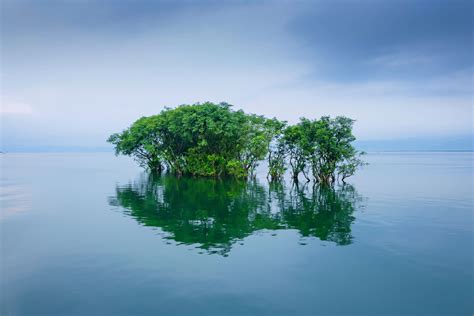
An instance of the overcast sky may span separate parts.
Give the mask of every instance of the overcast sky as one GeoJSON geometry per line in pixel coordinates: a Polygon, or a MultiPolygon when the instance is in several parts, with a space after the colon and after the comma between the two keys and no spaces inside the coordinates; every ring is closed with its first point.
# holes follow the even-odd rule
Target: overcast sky
{"type": "Polygon", "coordinates": [[[356,119],[355,135],[362,140],[473,136],[473,1],[402,1],[214,1],[210,2],[196,1],[40,1],[2,0],[1,5],[1,98],[2,148],[50,146],[104,146],[108,135],[126,128],[139,117],[157,113],[165,106],[208,101],[226,101],[246,111],[296,122],[299,117],[317,118],[323,115],[345,115],[356,119]]]}

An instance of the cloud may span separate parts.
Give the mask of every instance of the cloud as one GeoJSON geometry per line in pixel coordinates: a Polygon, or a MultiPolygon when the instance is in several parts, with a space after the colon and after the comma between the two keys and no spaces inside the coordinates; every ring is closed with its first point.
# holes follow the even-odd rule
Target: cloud
{"type": "Polygon", "coordinates": [[[468,21],[471,3],[454,0],[449,5],[433,0],[433,5],[428,6],[426,1],[388,2],[358,1],[324,2],[300,2],[290,5],[284,2],[238,3],[207,2],[203,5],[192,2],[126,1],[105,3],[92,0],[85,2],[52,2],[47,5],[34,1],[7,1],[2,13],[2,93],[11,97],[2,108],[2,131],[8,143],[101,146],[109,134],[125,128],[138,117],[157,113],[165,106],[207,101],[226,101],[249,112],[273,116],[294,122],[301,116],[314,118],[323,115],[346,115],[357,119],[356,134],[363,139],[403,137],[421,135],[447,135],[472,133],[472,22],[468,21]]]}
{"type": "Polygon", "coordinates": [[[474,8],[474,2],[467,0],[453,0],[448,3],[441,0],[426,1],[422,0],[406,1],[322,1],[317,4],[311,2],[306,5],[306,9],[297,16],[290,25],[293,35],[303,43],[305,49],[301,53],[301,59],[313,60],[318,69],[314,69],[313,76],[320,79],[354,81],[377,79],[396,79],[425,78],[444,74],[446,72],[457,71],[473,66],[473,50],[472,41],[473,35],[472,12],[474,8]],[[422,67],[403,67],[395,72],[392,66],[411,65],[422,62],[422,67]],[[373,64],[367,61],[380,61],[373,64]],[[433,61],[428,66],[427,60],[433,61]]]}
{"type": "Polygon", "coordinates": [[[433,57],[420,54],[392,53],[394,54],[389,54],[376,57],[369,61],[369,63],[377,65],[384,67],[388,67],[392,68],[404,66],[414,67],[419,66],[427,66],[425,65],[435,62],[433,57]]]}
{"type": "Polygon", "coordinates": [[[473,134],[474,130],[472,122],[472,99],[463,93],[449,93],[441,91],[443,81],[433,80],[424,85],[397,81],[353,83],[329,83],[321,82],[299,87],[294,87],[263,92],[245,105],[245,110],[258,109],[264,114],[281,116],[293,123],[303,116],[311,118],[317,118],[323,115],[344,115],[356,119],[355,134],[359,139],[391,139],[398,138],[473,134]],[[418,90],[424,90],[421,95],[418,90]]]}
{"type": "Polygon", "coordinates": [[[29,104],[20,102],[14,102],[2,100],[2,102],[0,108],[0,114],[3,115],[29,115],[33,114],[33,109],[29,104]]]}

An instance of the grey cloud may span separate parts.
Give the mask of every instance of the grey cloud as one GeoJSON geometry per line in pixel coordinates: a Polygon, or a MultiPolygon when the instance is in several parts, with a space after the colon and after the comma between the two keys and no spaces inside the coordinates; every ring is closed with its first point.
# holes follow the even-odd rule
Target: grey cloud
{"type": "Polygon", "coordinates": [[[472,134],[472,60],[466,57],[472,50],[472,28],[466,21],[466,9],[473,5],[466,2],[455,2],[453,7],[434,2],[433,8],[426,9],[427,1],[370,2],[356,1],[332,2],[240,2],[74,1],[3,1],[2,6],[2,102],[8,101],[10,110],[17,104],[23,105],[2,116],[2,137],[5,144],[102,146],[108,135],[125,127],[140,116],[158,113],[163,107],[200,101],[227,101],[247,111],[294,121],[300,116],[316,117],[324,114],[352,116],[357,119],[356,135],[365,139],[406,137],[410,135],[437,135],[472,134]],[[418,21],[421,11],[424,18],[418,21]]]}

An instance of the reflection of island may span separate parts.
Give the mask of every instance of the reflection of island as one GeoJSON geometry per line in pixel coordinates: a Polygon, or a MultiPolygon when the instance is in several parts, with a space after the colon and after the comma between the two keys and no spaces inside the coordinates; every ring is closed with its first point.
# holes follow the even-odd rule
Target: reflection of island
{"type": "Polygon", "coordinates": [[[303,237],[316,237],[322,240],[335,242],[339,245],[346,245],[352,242],[350,226],[354,219],[352,214],[361,200],[354,187],[347,185],[336,188],[322,186],[286,187],[282,184],[272,184],[268,187],[262,186],[256,181],[244,182],[240,181],[164,176],[148,176],[133,184],[116,187],[116,196],[110,199],[110,203],[127,209],[127,213],[145,226],[159,227],[178,243],[193,244],[211,253],[227,254],[234,242],[247,236],[258,230],[297,229],[303,237]]]}

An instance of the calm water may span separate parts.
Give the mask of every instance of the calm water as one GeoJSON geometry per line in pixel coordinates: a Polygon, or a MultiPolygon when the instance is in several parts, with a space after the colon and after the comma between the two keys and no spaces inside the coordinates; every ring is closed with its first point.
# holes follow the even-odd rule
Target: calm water
{"type": "Polygon", "coordinates": [[[371,154],[366,157],[370,164],[346,185],[331,189],[308,185],[293,186],[290,182],[270,186],[262,175],[247,183],[228,181],[150,176],[142,172],[130,159],[101,154],[7,154],[1,156],[1,209],[0,218],[1,240],[1,315],[328,315],[339,314],[386,315],[470,315],[474,312],[473,219],[473,153],[399,153],[371,154]]]}

